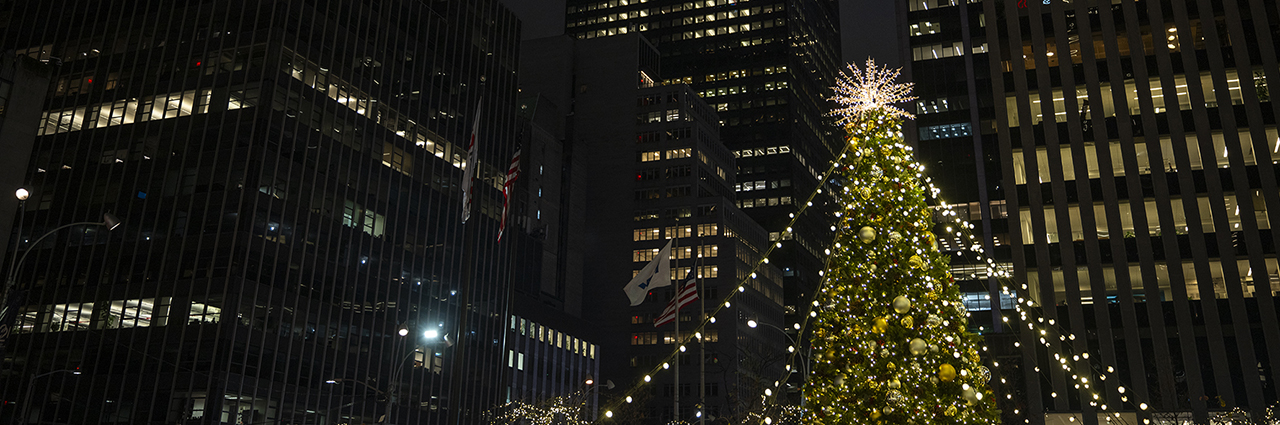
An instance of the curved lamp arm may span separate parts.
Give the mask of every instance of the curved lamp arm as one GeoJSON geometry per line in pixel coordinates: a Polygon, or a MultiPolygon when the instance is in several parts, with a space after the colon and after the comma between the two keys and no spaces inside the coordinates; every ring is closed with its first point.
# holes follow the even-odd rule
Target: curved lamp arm
{"type": "MultiPolygon", "coordinates": [[[[121,223],[118,218],[108,213],[104,213],[104,222],[76,222],[60,226],[51,230],[34,241],[30,246],[34,246],[46,238],[63,229],[79,225],[98,225],[107,227],[110,231],[118,227],[121,223]]],[[[30,253],[30,248],[28,248],[17,262],[12,267],[6,279],[6,284],[10,286],[14,285],[17,273],[23,263],[30,253]]]]}

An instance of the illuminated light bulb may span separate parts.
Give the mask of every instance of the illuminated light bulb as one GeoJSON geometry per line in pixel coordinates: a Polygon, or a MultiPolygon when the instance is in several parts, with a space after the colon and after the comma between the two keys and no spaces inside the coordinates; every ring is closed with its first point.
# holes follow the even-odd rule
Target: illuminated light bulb
{"type": "Polygon", "coordinates": [[[1119,393],[1124,394],[1126,391],[1125,387],[1121,386],[1120,385],[1117,389],[1119,393]]]}
{"type": "Polygon", "coordinates": [[[625,400],[627,403],[631,403],[633,402],[633,398],[631,396],[627,396],[625,399],[625,400]]]}
{"type": "Polygon", "coordinates": [[[649,375],[645,375],[644,377],[644,381],[646,382],[650,382],[651,380],[651,376],[649,375]]]}
{"type": "Polygon", "coordinates": [[[669,369],[670,366],[669,363],[665,363],[664,361],[663,365],[663,369],[669,369]]]}
{"type": "Polygon", "coordinates": [[[772,392],[771,389],[767,388],[764,390],[764,394],[767,396],[772,396],[772,392]]]}
{"type": "Polygon", "coordinates": [[[1146,403],[1140,403],[1139,408],[1142,410],[1147,410],[1148,406],[1146,403]]]}
{"type": "Polygon", "coordinates": [[[613,414],[612,411],[607,411],[606,410],[605,415],[607,418],[612,418],[613,414]]]}

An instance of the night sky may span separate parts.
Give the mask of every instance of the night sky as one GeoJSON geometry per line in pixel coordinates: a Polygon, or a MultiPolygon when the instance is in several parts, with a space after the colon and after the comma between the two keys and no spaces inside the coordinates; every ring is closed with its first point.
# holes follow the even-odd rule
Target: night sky
{"type": "MultiPolygon", "coordinates": [[[[845,62],[855,61],[861,64],[869,55],[879,62],[897,67],[901,65],[897,56],[897,35],[894,26],[896,21],[893,5],[897,0],[839,0],[840,4],[843,57],[845,62]]],[[[562,34],[564,29],[564,0],[500,0],[519,16],[524,23],[524,38],[537,38],[562,34]]]]}

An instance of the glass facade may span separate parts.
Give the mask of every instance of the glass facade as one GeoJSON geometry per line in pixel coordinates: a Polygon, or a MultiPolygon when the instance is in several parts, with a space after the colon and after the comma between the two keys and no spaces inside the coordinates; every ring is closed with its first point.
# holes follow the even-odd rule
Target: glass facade
{"type": "Polygon", "coordinates": [[[24,208],[19,247],[27,257],[17,272],[16,291],[23,300],[0,370],[0,419],[10,423],[480,423],[482,411],[504,402],[511,372],[504,368],[513,251],[495,242],[507,162],[515,148],[518,21],[495,1],[299,2],[83,2],[3,4],[3,44],[55,68],[47,97],[42,112],[25,185],[33,191],[24,208]],[[469,222],[462,224],[460,182],[465,167],[478,167],[475,206],[469,222]],[[476,115],[480,103],[479,164],[467,164],[466,146],[476,115]],[[118,229],[83,223],[37,239],[65,223],[95,222],[105,211],[123,218],[118,229]]]}
{"type": "MultiPolygon", "coordinates": [[[[911,66],[921,99],[919,149],[948,202],[993,206],[972,219],[996,261],[1012,265],[1014,286],[1027,286],[1021,295],[1046,306],[1044,314],[1077,337],[1062,349],[1095,354],[1097,364],[1115,368],[1097,402],[1072,386],[1071,376],[1054,367],[1036,368],[1057,362],[1037,344],[1025,343],[1001,363],[1018,365],[1025,375],[1008,377],[1022,384],[1020,409],[1032,423],[1065,423],[1063,412],[1082,412],[1083,422],[1100,423],[1098,401],[1160,424],[1194,419],[1197,423],[1236,406],[1257,414],[1280,400],[1273,383],[1280,377],[1280,339],[1275,302],[1280,286],[1270,209],[1280,204],[1276,183],[1277,112],[1270,101],[1268,79],[1278,75],[1276,47],[1280,16],[1274,3],[1256,0],[1217,2],[1185,0],[1103,1],[909,1],[904,17],[914,61],[911,66]],[[973,134],[941,134],[931,129],[961,121],[972,127],[973,134]],[[934,46],[952,46],[948,53],[937,55],[934,46]],[[948,153],[967,152],[969,160],[948,153]]],[[[974,279],[969,285],[980,289],[989,283],[974,279]]]]}

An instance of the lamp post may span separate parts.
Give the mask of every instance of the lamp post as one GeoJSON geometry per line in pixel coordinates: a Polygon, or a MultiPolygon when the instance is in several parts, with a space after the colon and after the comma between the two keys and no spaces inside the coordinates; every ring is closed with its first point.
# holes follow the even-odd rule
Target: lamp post
{"type": "MultiPolygon", "coordinates": [[[[795,339],[782,328],[771,324],[757,321],[753,319],[749,319],[746,323],[749,328],[757,328],[760,324],[776,330],[783,334],[791,344],[792,349],[798,349],[799,345],[795,339]]],[[[802,366],[803,377],[807,380],[809,374],[808,369],[808,359],[806,355],[800,352],[802,359],[801,367],[802,366]]]]}
{"type": "MultiPolygon", "coordinates": [[[[392,423],[392,414],[396,398],[398,382],[406,364],[418,351],[420,347],[426,352],[426,340],[421,344],[414,344],[412,349],[407,352],[399,361],[395,363],[395,368],[387,382],[385,391],[363,381],[354,379],[329,379],[324,382],[328,384],[336,384],[346,382],[350,382],[358,384],[374,391],[387,400],[387,406],[383,416],[376,421],[388,424],[392,423]]],[[[399,325],[396,334],[402,338],[407,337],[412,332],[414,325],[408,321],[399,325]]],[[[435,329],[429,329],[423,332],[423,337],[427,340],[434,340],[440,336],[440,332],[435,329]]],[[[396,347],[407,340],[403,340],[395,343],[396,347]]]]}
{"type": "MultiPolygon", "coordinates": [[[[21,411],[19,419],[25,424],[29,420],[28,414],[31,404],[33,404],[32,396],[34,384],[36,379],[58,373],[69,373],[73,375],[80,375],[81,371],[78,369],[63,369],[61,370],[56,370],[40,374],[34,374],[30,377],[24,398],[25,403],[21,411]]],[[[36,423],[39,423],[38,416],[36,423]]]]}

